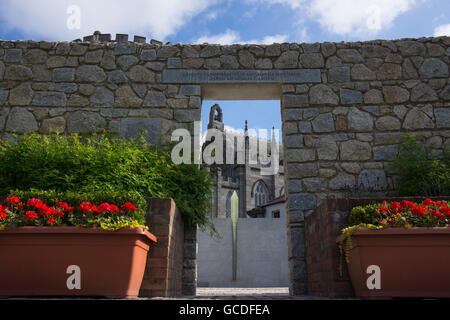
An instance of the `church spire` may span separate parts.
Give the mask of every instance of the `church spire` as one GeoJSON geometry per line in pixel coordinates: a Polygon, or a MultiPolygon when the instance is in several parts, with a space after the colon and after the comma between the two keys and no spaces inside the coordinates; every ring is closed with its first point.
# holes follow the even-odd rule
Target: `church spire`
{"type": "Polygon", "coordinates": [[[245,131],[248,131],[247,120],[245,120],[245,131]]]}

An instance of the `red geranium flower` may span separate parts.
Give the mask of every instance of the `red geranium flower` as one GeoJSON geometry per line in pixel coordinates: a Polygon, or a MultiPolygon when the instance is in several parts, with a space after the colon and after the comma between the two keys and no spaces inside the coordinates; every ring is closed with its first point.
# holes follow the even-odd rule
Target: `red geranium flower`
{"type": "Polygon", "coordinates": [[[428,209],[426,207],[422,206],[417,206],[412,209],[413,214],[420,216],[422,216],[428,212],[428,209]]]}
{"type": "Polygon", "coordinates": [[[50,217],[47,221],[48,224],[52,224],[57,221],[56,220],[54,217],[50,217]]]}
{"type": "Polygon", "coordinates": [[[446,215],[450,215],[450,207],[441,207],[439,210],[440,212],[446,215]]]}
{"type": "Polygon", "coordinates": [[[42,207],[43,203],[40,199],[34,198],[28,200],[27,205],[28,207],[32,206],[38,209],[40,209],[42,207]]]}
{"type": "Polygon", "coordinates": [[[5,213],[6,212],[0,211],[0,219],[5,220],[7,216],[7,214],[5,213]]]}
{"type": "Polygon", "coordinates": [[[18,197],[14,196],[10,196],[6,198],[6,202],[10,203],[11,204],[16,204],[20,203],[20,199],[18,197]]]}
{"type": "Polygon", "coordinates": [[[136,211],[136,207],[133,203],[129,202],[125,203],[122,207],[122,210],[127,211],[136,211]]]}
{"type": "Polygon", "coordinates": [[[82,202],[79,207],[80,210],[84,213],[89,213],[89,211],[90,211],[94,212],[93,207],[95,207],[95,209],[97,208],[90,203],[91,202],[82,202]]]}
{"type": "Polygon", "coordinates": [[[403,200],[401,204],[402,209],[403,208],[408,208],[406,207],[413,208],[415,207],[415,204],[412,202],[405,200],[403,200]]]}
{"type": "Polygon", "coordinates": [[[401,204],[397,202],[392,202],[391,201],[390,206],[392,213],[396,214],[401,208],[401,204]]]}
{"type": "Polygon", "coordinates": [[[385,206],[384,206],[380,208],[379,209],[381,213],[385,212],[389,212],[389,209],[385,206]]]}
{"type": "Polygon", "coordinates": [[[100,213],[104,213],[108,211],[111,211],[111,205],[107,203],[103,203],[98,206],[98,210],[100,213]]]}
{"type": "Polygon", "coordinates": [[[435,205],[435,202],[432,200],[428,198],[424,200],[422,204],[426,206],[433,205],[435,205]]]}
{"type": "Polygon", "coordinates": [[[65,202],[59,202],[55,205],[60,208],[61,208],[65,211],[72,211],[76,208],[73,207],[71,207],[65,202]]]}
{"type": "Polygon", "coordinates": [[[32,211],[27,211],[25,214],[24,220],[25,218],[25,220],[32,219],[38,219],[38,214],[36,212],[32,211]]]}

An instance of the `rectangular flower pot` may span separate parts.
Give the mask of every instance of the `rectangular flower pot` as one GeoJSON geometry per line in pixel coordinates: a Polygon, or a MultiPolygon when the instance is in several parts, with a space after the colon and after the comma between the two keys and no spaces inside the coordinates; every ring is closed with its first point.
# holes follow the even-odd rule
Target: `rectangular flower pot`
{"type": "Polygon", "coordinates": [[[123,229],[116,231],[108,231],[97,228],[63,227],[21,227],[17,228],[8,228],[0,232],[0,297],[23,296],[102,296],[118,298],[130,298],[137,297],[145,270],[148,250],[151,243],[156,241],[156,237],[144,229],[123,229]]]}
{"type": "MultiPolygon", "coordinates": [[[[352,237],[353,248],[349,254],[348,270],[356,297],[363,298],[423,297],[450,298],[450,228],[439,228],[392,228],[379,230],[361,229],[356,230],[352,237]],[[379,266],[380,289],[375,288],[369,289],[367,283],[368,278],[374,275],[374,271],[370,270],[369,266],[379,266]]],[[[373,284],[373,276],[369,282],[373,284]]]]}

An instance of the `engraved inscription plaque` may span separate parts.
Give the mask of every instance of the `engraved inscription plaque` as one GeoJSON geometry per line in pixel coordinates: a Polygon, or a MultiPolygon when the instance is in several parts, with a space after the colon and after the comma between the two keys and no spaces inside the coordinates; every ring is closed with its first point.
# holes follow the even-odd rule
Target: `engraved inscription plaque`
{"type": "Polygon", "coordinates": [[[307,69],[285,70],[198,70],[176,69],[165,69],[162,74],[162,79],[163,83],[317,83],[321,82],[321,75],[319,69],[307,69]]]}

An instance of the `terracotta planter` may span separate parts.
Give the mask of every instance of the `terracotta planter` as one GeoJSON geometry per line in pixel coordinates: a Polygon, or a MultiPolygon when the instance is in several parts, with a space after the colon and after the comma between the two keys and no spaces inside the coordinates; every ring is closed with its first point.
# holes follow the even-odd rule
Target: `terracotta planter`
{"type": "Polygon", "coordinates": [[[124,229],[116,231],[107,231],[97,228],[61,227],[21,227],[6,229],[0,232],[0,297],[21,296],[105,296],[119,298],[126,298],[137,297],[145,269],[147,253],[152,242],[156,242],[156,237],[144,229],[124,229]],[[80,271],[80,289],[75,288],[69,289],[67,284],[69,276],[74,275],[73,269],[68,271],[68,266],[78,266],[80,271]]]}
{"type": "Polygon", "coordinates": [[[349,273],[356,297],[365,298],[417,297],[427,297],[446,298],[450,297],[450,228],[392,228],[381,230],[358,229],[352,236],[353,248],[350,252],[348,267],[349,273]],[[372,265],[380,266],[380,279],[381,289],[375,289],[369,290],[366,283],[368,278],[374,271],[367,273],[367,268],[372,265]]]}

